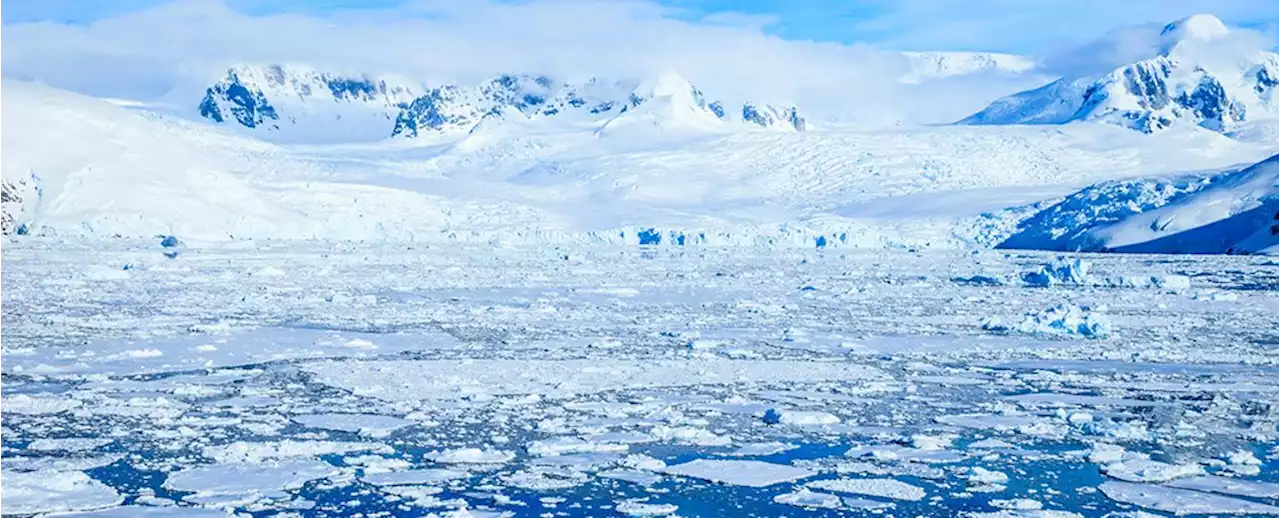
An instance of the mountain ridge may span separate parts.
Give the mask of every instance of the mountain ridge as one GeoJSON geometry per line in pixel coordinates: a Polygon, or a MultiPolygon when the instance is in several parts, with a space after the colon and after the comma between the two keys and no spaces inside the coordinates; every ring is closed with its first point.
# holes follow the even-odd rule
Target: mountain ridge
{"type": "Polygon", "coordinates": [[[1232,33],[1213,15],[1195,15],[1165,25],[1161,30],[1154,56],[1117,67],[1103,74],[1061,78],[1047,85],[997,99],[984,109],[961,120],[957,124],[981,125],[994,124],[1062,124],[1075,121],[1090,121],[1116,125],[1147,133],[1157,132],[1177,125],[1195,125],[1220,133],[1229,133],[1245,122],[1277,118],[1274,90],[1277,85],[1279,56],[1274,52],[1260,51],[1239,52],[1232,46],[1218,43],[1232,33]]]}

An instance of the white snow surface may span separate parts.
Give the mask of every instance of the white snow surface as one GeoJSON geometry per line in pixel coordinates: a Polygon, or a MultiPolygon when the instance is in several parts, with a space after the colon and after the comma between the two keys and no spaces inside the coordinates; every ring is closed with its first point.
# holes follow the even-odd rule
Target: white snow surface
{"type": "Polygon", "coordinates": [[[752,460],[721,460],[697,459],[686,463],[669,466],[659,470],[663,473],[700,479],[716,483],[752,487],[764,487],[806,478],[815,474],[811,471],[793,466],[752,460]]]}
{"type": "Polygon", "coordinates": [[[1250,514],[1273,515],[1280,514],[1280,510],[1273,504],[1264,504],[1247,500],[1184,489],[1155,485],[1114,481],[1109,481],[1100,485],[1099,489],[1109,498],[1116,501],[1136,505],[1144,508],[1178,514],[1219,514],[1228,515],[1250,514]]]}
{"type": "Polygon", "coordinates": [[[900,500],[915,501],[922,500],[926,495],[924,489],[895,479],[879,478],[856,479],[852,478],[813,481],[808,483],[808,487],[843,493],[848,493],[900,500]]]}
{"type": "Polygon", "coordinates": [[[5,470],[2,475],[4,492],[4,497],[0,504],[0,512],[10,515],[87,510],[113,506],[120,503],[124,500],[115,490],[79,471],[43,471],[21,472],[5,470]]]}
{"type": "Polygon", "coordinates": [[[653,99],[599,127],[577,124],[504,128],[467,135],[440,135],[424,139],[353,144],[289,145],[267,143],[217,127],[117,105],[31,83],[5,80],[7,126],[27,129],[4,133],[3,174],[7,181],[29,179],[37,188],[4,209],[26,232],[71,237],[176,235],[188,241],[260,238],[528,244],[665,244],[794,247],[958,247],[997,244],[1026,214],[1025,204],[1048,201],[1100,180],[1221,169],[1274,154],[1273,143],[1234,140],[1206,130],[1143,135],[1106,126],[1020,127],[911,127],[870,131],[837,127],[801,132],[769,131],[719,119],[697,92],[678,76],[664,76],[646,88],[653,99]]]}
{"type": "Polygon", "coordinates": [[[322,382],[363,395],[394,401],[412,401],[438,399],[455,399],[470,395],[538,394],[553,395],[596,392],[626,388],[663,387],[711,383],[767,382],[811,380],[876,379],[884,375],[875,369],[807,362],[706,359],[702,360],[621,361],[604,364],[588,360],[541,361],[533,360],[433,360],[429,361],[387,360],[352,363],[312,363],[304,367],[322,382]]]}

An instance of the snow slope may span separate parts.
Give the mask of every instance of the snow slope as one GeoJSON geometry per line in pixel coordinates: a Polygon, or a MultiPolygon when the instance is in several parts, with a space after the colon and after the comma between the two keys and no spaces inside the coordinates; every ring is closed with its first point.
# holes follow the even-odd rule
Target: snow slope
{"type": "Polygon", "coordinates": [[[1280,184],[1276,155],[1246,168],[1224,172],[1189,176],[1104,182],[1087,188],[1026,220],[1017,233],[998,246],[1005,248],[1162,253],[1274,253],[1277,247],[1276,218],[1280,211],[1277,201],[1280,184]]]}
{"type": "Polygon", "coordinates": [[[1280,74],[1277,69],[1279,59],[1275,52],[1241,48],[1221,21],[1211,15],[1201,14],[1173,22],[1162,28],[1155,54],[1150,58],[1122,66],[1100,76],[1064,77],[1048,85],[997,100],[985,109],[962,120],[959,124],[1056,124],[1074,121],[1093,121],[1117,125],[1149,134],[1176,125],[1198,125],[1213,131],[1228,133],[1248,122],[1274,120],[1278,116],[1274,92],[1280,74]]]}
{"type": "Polygon", "coordinates": [[[473,223],[490,222],[501,228],[499,213],[538,218],[519,207],[438,199],[412,192],[344,183],[327,183],[322,180],[333,175],[334,165],[299,156],[281,148],[204,126],[137,112],[99,100],[35,84],[4,81],[5,103],[2,165],[5,182],[30,180],[30,195],[5,204],[5,215],[32,232],[63,235],[134,236],[173,234],[211,239],[247,237],[324,237],[353,239],[412,234],[412,230],[448,228],[457,217],[473,223]]]}

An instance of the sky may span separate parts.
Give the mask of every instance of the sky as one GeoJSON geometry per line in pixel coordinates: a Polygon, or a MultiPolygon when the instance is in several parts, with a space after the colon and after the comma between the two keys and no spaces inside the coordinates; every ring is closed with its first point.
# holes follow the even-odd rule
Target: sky
{"type": "Polygon", "coordinates": [[[7,0],[0,11],[3,24],[0,71],[7,78],[38,81],[92,95],[138,99],[194,96],[236,63],[301,63],[343,72],[400,75],[429,83],[476,82],[501,72],[535,72],[561,77],[642,76],[675,69],[715,97],[816,104],[838,101],[848,110],[868,110],[871,104],[928,112],[937,109],[970,110],[1000,95],[1039,85],[1066,70],[1038,69],[1035,76],[970,78],[949,83],[935,105],[896,82],[911,67],[896,50],[945,50],[1007,52],[1031,56],[1043,64],[1068,64],[1073,70],[1113,66],[1147,53],[1151,34],[1165,23],[1198,12],[1212,12],[1231,26],[1246,28],[1274,48],[1279,14],[1274,0],[744,0],[167,0],[7,0]]]}
{"type": "MultiPolygon", "coordinates": [[[[664,0],[656,3],[668,9],[669,17],[692,21],[757,26],[765,33],[786,39],[845,43],[864,43],[904,50],[957,50],[1034,53],[1056,46],[1080,42],[1120,26],[1165,22],[1199,12],[1211,12],[1229,24],[1275,34],[1280,11],[1276,2],[1268,0],[1134,0],[1130,1],[1098,0],[664,0]]],[[[0,15],[5,24],[44,21],[83,24],[164,4],[165,0],[7,0],[0,15]]],[[[432,6],[450,3],[394,0],[226,0],[225,6],[250,15],[302,14],[318,16],[339,15],[344,12],[381,10],[430,11],[432,6]]]]}

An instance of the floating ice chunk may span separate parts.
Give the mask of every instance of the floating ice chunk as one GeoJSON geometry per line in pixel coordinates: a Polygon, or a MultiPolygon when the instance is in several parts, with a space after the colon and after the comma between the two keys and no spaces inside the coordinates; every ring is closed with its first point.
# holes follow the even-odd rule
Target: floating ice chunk
{"type": "Polygon", "coordinates": [[[504,482],[513,486],[529,490],[540,491],[566,489],[578,486],[589,481],[589,476],[580,472],[571,470],[540,468],[535,468],[527,470],[523,470],[501,477],[504,482]]]}
{"type": "Polygon", "coordinates": [[[646,485],[650,485],[655,484],[661,481],[662,477],[645,471],[622,469],[610,470],[597,473],[597,475],[601,477],[625,481],[637,484],[646,485]]]}
{"type": "Polygon", "coordinates": [[[965,456],[955,451],[943,450],[927,450],[897,445],[860,445],[851,448],[844,453],[848,457],[867,457],[882,461],[894,461],[932,463],[950,463],[962,460],[965,456]]]}
{"type": "Polygon", "coordinates": [[[603,363],[595,359],[573,360],[543,360],[513,359],[333,361],[303,363],[298,367],[314,375],[316,381],[347,390],[359,395],[391,401],[456,400],[470,393],[503,394],[540,394],[547,397],[631,389],[750,382],[760,383],[803,382],[822,380],[865,380],[883,379],[887,376],[877,369],[840,362],[785,361],[775,360],[728,360],[720,359],[643,360],[615,360],[603,363]]]}
{"type": "MultiPolygon", "coordinates": [[[[993,512],[967,512],[960,515],[966,518],[1085,518],[1080,514],[1067,511],[1035,509],[1019,509],[1015,510],[1004,510],[993,512]]],[[[1118,518],[1131,515],[1110,513],[1106,515],[1109,518],[1118,518]]],[[[1148,516],[1144,512],[1143,516],[1133,515],[1132,518],[1161,518],[1153,515],[1148,516]]]]}
{"type": "Polygon", "coordinates": [[[732,440],[728,437],[718,435],[704,428],[689,426],[672,427],[663,425],[653,427],[650,431],[650,435],[660,441],[673,441],[702,446],[721,446],[730,444],[732,440]]]}
{"type": "Polygon", "coordinates": [[[1161,276],[1152,276],[1152,282],[1156,287],[1173,290],[1189,289],[1191,285],[1191,281],[1189,277],[1182,275],[1165,275],[1161,276]]]}
{"type": "Polygon", "coordinates": [[[1279,512],[1275,505],[1260,503],[1191,490],[1156,485],[1114,481],[1109,481],[1098,486],[1102,493],[1112,500],[1155,510],[1178,514],[1256,514],[1275,515],[1279,512]]]}
{"type": "Polygon", "coordinates": [[[1016,332],[1024,334],[1040,336],[1053,336],[1080,337],[1092,339],[1106,339],[1111,331],[1110,323],[1103,313],[1098,312],[1087,306],[1067,305],[1058,305],[1040,312],[1027,314],[1021,323],[1014,325],[1007,325],[991,318],[983,322],[982,329],[1000,333],[1016,332]]]}
{"type": "Polygon", "coordinates": [[[293,421],[307,427],[358,433],[375,437],[385,437],[395,430],[415,424],[413,421],[391,416],[372,414],[338,414],[316,414],[293,416],[293,421]]]}
{"type": "Polygon", "coordinates": [[[974,449],[994,449],[1015,448],[1014,444],[998,439],[983,439],[969,444],[969,448],[974,449]]]}
{"type": "Polygon", "coordinates": [[[642,454],[633,454],[625,457],[619,464],[623,466],[642,470],[655,471],[661,471],[667,467],[664,461],[642,454]]]}
{"type": "Polygon", "coordinates": [[[93,511],[79,512],[55,515],[59,518],[226,518],[227,514],[218,510],[193,507],[139,505],[128,505],[93,511]]]}
{"type": "Polygon", "coordinates": [[[1252,452],[1245,450],[1237,450],[1225,456],[1225,460],[1231,465],[1262,466],[1262,461],[1257,458],[1252,452]]]}
{"type": "Polygon", "coordinates": [[[35,451],[62,451],[75,452],[91,450],[113,442],[113,439],[107,438],[62,438],[56,439],[43,438],[35,440],[28,444],[27,449],[35,451]]]}
{"type": "Polygon", "coordinates": [[[280,277],[285,275],[284,271],[273,266],[266,266],[252,273],[253,276],[262,277],[280,277]]]}
{"type": "Polygon", "coordinates": [[[575,453],[602,452],[625,452],[630,448],[625,444],[613,444],[605,442],[588,441],[580,438],[563,437],[554,439],[533,441],[526,448],[529,454],[539,456],[548,456],[563,455],[575,453]]]}
{"type": "Polygon", "coordinates": [[[439,514],[433,513],[427,516],[435,516],[459,518],[474,516],[466,508],[468,504],[465,499],[442,499],[434,496],[442,492],[442,489],[431,486],[418,486],[406,485],[404,486],[390,486],[378,488],[381,492],[397,496],[404,499],[413,506],[424,508],[452,508],[456,510],[439,514]]]}
{"type": "Polygon", "coordinates": [[[371,341],[361,338],[354,338],[343,343],[342,347],[357,349],[376,349],[379,347],[371,341]]]}
{"type": "Polygon", "coordinates": [[[989,429],[1001,431],[1008,431],[1015,430],[1020,426],[1036,424],[1042,419],[1034,415],[1020,414],[1005,415],[989,414],[958,414],[934,417],[937,423],[976,429],[989,429]]]}
{"type": "Polygon", "coordinates": [[[766,423],[773,424],[782,424],[800,426],[817,426],[822,425],[837,424],[841,422],[840,418],[830,413],[819,411],[806,411],[780,410],[772,408],[765,412],[763,419],[766,423]]]}
{"type": "Polygon", "coordinates": [[[805,478],[815,474],[811,471],[793,466],[750,460],[720,460],[698,459],[689,462],[660,469],[663,473],[700,479],[718,483],[751,487],[764,487],[805,478]]]}
{"type": "Polygon", "coordinates": [[[123,502],[123,497],[110,487],[79,471],[44,471],[20,472],[5,470],[0,476],[3,482],[3,497],[0,501],[0,513],[18,515],[53,512],[88,510],[118,505],[123,502]]]}
{"type": "Polygon", "coordinates": [[[1276,483],[1236,479],[1211,475],[1206,475],[1179,479],[1165,483],[1164,486],[1200,491],[1242,496],[1256,498],[1264,498],[1275,499],[1280,498],[1280,491],[1276,483]]]}
{"type": "Polygon", "coordinates": [[[79,408],[83,404],[80,400],[64,396],[39,396],[35,397],[23,394],[12,396],[0,399],[0,407],[5,412],[16,414],[35,415],[53,414],[79,408]]]}
{"type": "Polygon", "coordinates": [[[0,460],[5,472],[14,471],[23,471],[27,472],[38,471],[59,472],[88,470],[113,464],[121,459],[123,455],[115,454],[110,454],[87,457],[57,457],[49,456],[33,457],[13,456],[6,453],[0,460]]]}
{"type": "Polygon", "coordinates": [[[726,342],[722,340],[706,339],[692,339],[687,342],[687,347],[692,350],[705,350],[719,348],[726,344],[726,342]]]}
{"type": "Polygon", "coordinates": [[[911,436],[911,444],[916,448],[922,450],[944,450],[949,447],[957,436],[949,434],[947,435],[929,435],[917,434],[911,436]]]}
{"type": "Polygon", "coordinates": [[[951,277],[952,282],[959,284],[978,286],[1001,286],[1005,284],[1005,279],[996,276],[986,275],[975,275],[968,277],[951,277]]]}
{"type": "Polygon", "coordinates": [[[507,451],[476,448],[460,448],[456,449],[429,452],[424,456],[431,461],[446,464],[502,464],[510,461],[515,458],[514,453],[507,451]]]}
{"type": "Polygon", "coordinates": [[[773,500],[776,503],[808,508],[837,509],[841,507],[842,503],[839,496],[827,493],[814,492],[805,487],[792,492],[775,496],[773,500]]]}
{"type": "Polygon", "coordinates": [[[220,463],[262,463],[276,460],[316,456],[330,454],[339,454],[363,451],[378,451],[389,452],[390,448],[384,444],[376,443],[286,440],[277,442],[255,442],[239,441],[222,445],[207,446],[203,448],[203,455],[220,463]]]}
{"type": "Polygon", "coordinates": [[[414,470],[371,474],[363,476],[359,479],[366,483],[377,486],[418,485],[426,485],[444,482],[469,476],[469,472],[447,469],[420,469],[414,470]]]}
{"type": "Polygon", "coordinates": [[[621,514],[631,516],[665,516],[674,514],[678,510],[678,506],[671,504],[653,504],[635,500],[628,500],[616,504],[615,511],[621,514]]]}
{"type": "Polygon", "coordinates": [[[728,456],[758,456],[771,455],[791,450],[797,448],[797,445],[778,442],[764,442],[760,443],[751,443],[742,445],[733,451],[722,454],[728,456]]]}
{"type": "Polygon", "coordinates": [[[1133,452],[1126,452],[1120,461],[1113,462],[1102,466],[1101,471],[1108,476],[1122,481],[1154,483],[1167,482],[1175,479],[1203,475],[1205,471],[1200,466],[1193,464],[1171,464],[1150,459],[1147,455],[1133,452]]]}
{"type": "Polygon", "coordinates": [[[177,491],[195,492],[197,497],[217,496],[258,495],[283,490],[300,488],[307,481],[339,474],[342,470],[323,461],[312,459],[293,459],[276,462],[251,464],[220,464],[194,467],[169,474],[163,484],[165,488],[177,491]]]}
{"type": "Polygon", "coordinates": [[[1101,464],[1108,464],[1120,461],[1124,457],[1125,451],[1123,447],[1112,444],[1099,442],[1094,444],[1089,454],[1088,458],[1090,462],[1101,464]]]}
{"type": "Polygon", "coordinates": [[[1002,472],[989,470],[979,466],[974,466],[969,469],[966,479],[970,484],[985,485],[1001,485],[1006,484],[1009,480],[1008,475],[1002,472]]]}
{"type": "Polygon", "coordinates": [[[1060,258],[1052,263],[1044,266],[1034,272],[1027,272],[1022,275],[1023,282],[1030,286],[1047,287],[1058,285],[1091,285],[1093,281],[1089,274],[1091,263],[1078,259],[1068,261],[1060,258]]]}
{"type": "Polygon", "coordinates": [[[807,486],[836,492],[857,494],[898,500],[917,501],[924,499],[926,495],[924,489],[898,480],[885,478],[873,478],[863,479],[841,478],[842,479],[821,480],[810,482],[807,486]]]}
{"type": "Polygon", "coordinates": [[[1014,499],[1004,500],[996,499],[989,501],[989,504],[996,508],[1010,510],[1038,510],[1043,508],[1043,503],[1035,500],[1021,499],[1014,499]]]}

